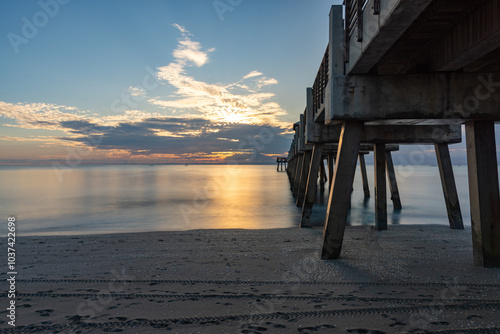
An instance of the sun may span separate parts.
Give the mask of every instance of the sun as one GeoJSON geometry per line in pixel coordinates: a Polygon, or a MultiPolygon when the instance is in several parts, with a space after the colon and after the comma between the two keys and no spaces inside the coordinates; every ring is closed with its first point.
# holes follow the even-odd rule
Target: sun
{"type": "Polygon", "coordinates": [[[246,123],[244,124],[250,123],[250,120],[248,116],[243,113],[241,109],[239,109],[231,107],[222,107],[224,108],[217,109],[215,117],[218,121],[225,123],[239,123],[237,124],[246,123]]]}

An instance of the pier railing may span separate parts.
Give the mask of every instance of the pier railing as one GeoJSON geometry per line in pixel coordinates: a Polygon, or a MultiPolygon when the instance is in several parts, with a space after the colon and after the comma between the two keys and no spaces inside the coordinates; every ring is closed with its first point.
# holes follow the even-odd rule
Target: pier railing
{"type": "Polygon", "coordinates": [[[313,85],[313,109],[314,117],[321,110],[325,99],[325,89],[329,81],[329,45],[328,45],[313,85]]]}
{"type": "MultiPolygon", "coordinates": [[[[352,36],[356,33],[356,37],[358,42],[362,42],[363,38],[363,14],[367,6],[368,0],[346,0],[345,5],[345,62],[349,62],[349,47],[352,36]]],[[[373,0],[373,14],[377,16],[380,12],[380,0],[373,0]]]]}

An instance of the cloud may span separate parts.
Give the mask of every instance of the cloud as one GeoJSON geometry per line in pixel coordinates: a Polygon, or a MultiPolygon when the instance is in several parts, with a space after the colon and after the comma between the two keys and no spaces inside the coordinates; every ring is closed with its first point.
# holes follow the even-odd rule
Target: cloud
{"type": "Polygon", "coordinates": [[[182,111],[197,114],[216,122],[254,124],[280,126],[287,129],[289,125],[280,121],[279,117],[287,114],[276,102],[268,101],[274,97],[274,93],[261,91],[263,87],[278,83],[277,79],[264,77],[262,72],[255,70],[250,72],[238,81],[229,84],[209,83],[198,80],[186,74],[190,66],[203,66],[208,58],[207,54],[203,52],[200,44],[191,40],[187,35],[188,31],[183,27],[176,25],[183,35],[174,53],[175,60],[168,65],[158,68],[157,77],[162,81],[177,89],[171,98],[167,99],[157,97],[149,99],[150,104],[177,112],[182,111]],[[249,81],[242,84],[243,79],[249,81]]]}
{"type": "MultiPolygon", "coordinates": [[[[274,93],[262,89],[277,83],[277,79],[267,77],[255,69],[233,83],[211,83],[196,79],[188,73],[190,68],[205,66],[210,60],[208,56],[214,49],[206,49],[198,42],[192,39],[192,34],[181,25],[174,24],[181,34],[177,47],[172,51],[173,59],[169,64],[158,68],[156,74],[161,83],[175,89],[169,96],[146,97],[148,92],[143,87],[129,86],[128,93],[133,98],[139,98],[150,104],[150,110],[129,110],[113,115],[103,115],[88,111],[83,111],[71,106],[43,103],[9,103],[0,101],[0,115],[7,121],[2,125],[29,130],[48,130],[59,131],[58,135],[46,136],[0,137],[3,141],[27,141],[38,142],[42,145],[76,148],[87,147],[91,153],[85,158],[90,160],[101,159],[142,159],[159,159],[165,162],[194,161],[207,162],[226,161],[233,158],[247,162],[270,161],[273,154],[281,154],[289,146],[290,136],[285,130],[289,130],[289,124],[281,121],[279,117],[286,114],[279,104],[273,101],[274,93]]],[[[65,154],[40,156],[40,161],[64,160],[65,154]]]]}
{"type": "Polygon", "coordinates": [[[175,27],[182,33],[188,33],[188,32],[184,27],[179,25],[180,24],[175,23],[171,25],[175,27]]]}
{"type": "Polygon", "coordinates": [[[212,48],[202,52],[201,43],[194,41],[192,41],[189,36],[191,35],[188,30],[181,26],[177,24],[172,24],[182,33],[182,37],[183,38],[179,39],[177,48],[173,51],[173,55],[177,62],[182,65],[195,64],[198,68],[209,62],[208,53],[212,52],[216,49],[212,48]]]}
{"type": "Polygon", "coordinates": [[[128,91],[131,96],[144,96],[146,95],[146,91],[145,89],[141,87],[137,87],[129,86],[128,91]]]}
{"type": "Polygon", "coordinates": [[[241,124],[217,124],[202,118],[181,118],[163,117],[159,118],[146,119],[138,123],[133,124],[123,123],[111,128],[107,128],[105,133],[101,135],[89,135],[78,137],[63,137],[62,140],[86,144],[100,150],[126,150],[132,155],[165,154],[205,156],[218,152],[225,152],[228,157],[241,152],[252,153],[273,154],[283,151],[282,147],[289,144],[290,136],[282,134],[280,128],[241,124]],[[163,136],[157,134],[162,132],[173,133],[175,136],[163,136]]]}
{"type": "Polygon", "coordinates": [[[254,77],[263,75],[264,74],[258,71],[255,70],[251,72],[244,76],[243,79],[246,79],[254,77]]]}

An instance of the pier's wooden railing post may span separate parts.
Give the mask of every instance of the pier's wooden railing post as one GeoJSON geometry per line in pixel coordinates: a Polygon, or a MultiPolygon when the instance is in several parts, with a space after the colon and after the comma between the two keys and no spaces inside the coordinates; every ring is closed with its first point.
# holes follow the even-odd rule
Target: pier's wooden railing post
{"type": "Polygon", "coordinates": [[[457,229],[464,229],[463,221],[460,206],[459,199],[456,187],[452,164],[449,152],[448,144],[435,144],[435,148],[439,169],[442,186],[447,210],[450,228],[457,229]]]}
{"type": "Polygon", "coordinates": [[[374,145],[374,158],[375,186],[375,228],[378,230],[387,230],[387,205],[386,182],[385,169],[386,167],[385,144],[378,143],[374,145]]]}
{"type": "Polygon", "coordinates": [[[500,202],[498,172],[495,138],[494,121],[489,121],[470,121],[466,123],[467,160],[469,177],[469,185],[474,261],[476,265],[483,266],[500,266],[500,202]]]}
{"type": "Polygon", "coordinates": [[[328,204],[326,221],[323,234],[323,242],[321,254],[321,259],[336,259],[340,256],[351,197],[351,193],[362,134],[363,128],[363,123],[355,121],[347,121],[343,125],[338,148],[337,159],[328,204]]]}

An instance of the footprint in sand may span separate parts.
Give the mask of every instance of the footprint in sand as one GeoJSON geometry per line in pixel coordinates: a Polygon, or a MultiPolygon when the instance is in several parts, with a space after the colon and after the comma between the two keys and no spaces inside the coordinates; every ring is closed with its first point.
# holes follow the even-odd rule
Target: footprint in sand
{"type": "Polygon", "coordinates": [[[385,332],[377,330],[363,329],[348,329],[347,331],[348,333],[365,334],[388,334],[385,332]]]}
{"type": "Polygon", "coordinates": [[[43,310],[39,310],[34,312],[39,313],[39,315],[43,317],[47,317],[51,315],[52,311],[53,312],[55,311],[51,309],[45,309],[43,310]]]}

